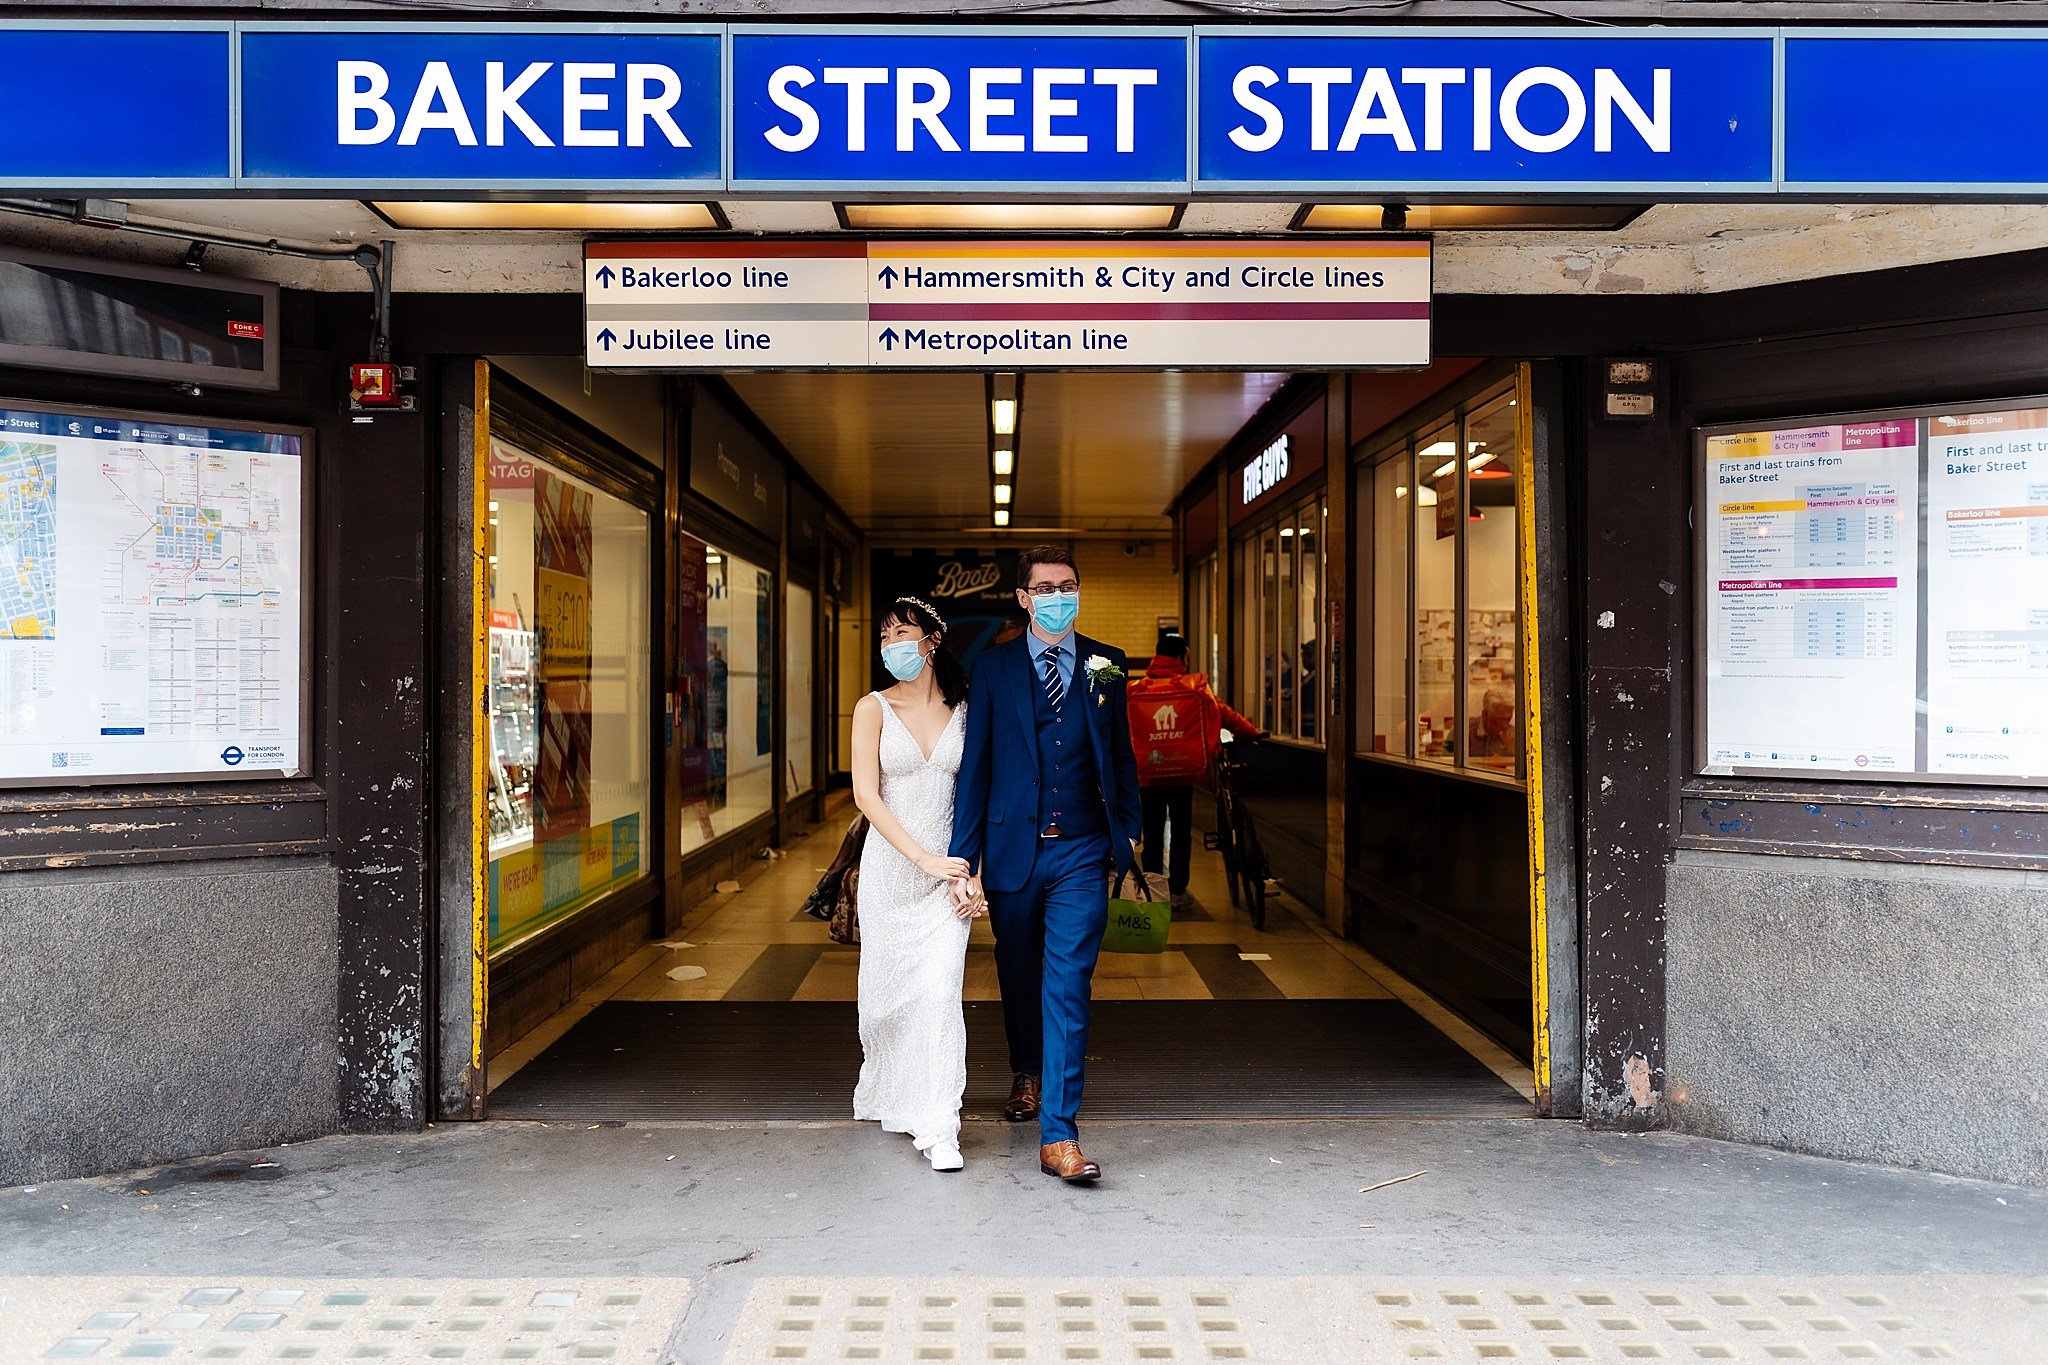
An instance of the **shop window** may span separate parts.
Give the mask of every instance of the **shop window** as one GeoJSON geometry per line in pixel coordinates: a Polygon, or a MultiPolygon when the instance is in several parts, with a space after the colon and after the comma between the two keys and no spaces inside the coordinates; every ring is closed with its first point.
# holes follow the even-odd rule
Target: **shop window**
{"type": "Polygon", "coordinates": [[[1245,537],[1239,546],[1239,665],[1234,690],[1240,710],[1275,736],[1319,744],[1325,708],[1321,646],[1325,595],[1322,547],[1327,505],[1314,497],[1285,510],[1277,522],[1245,537]]]}
{"type": "Polygon", "coordinates": [[[1207,674],[1214,683],[1220,657],[1220,642],[1217,630],[1214,597],[1217,563],[1215,554],[1211,552],[1188,564],[1186,585],[1186,637],[1189,647],[1189,671],[1207,674]]]}
{"type": "Polygon", "coordinates": [[[1321,622],[1324,597],[1322,543],[1327,506],[1319,502],[1306,511],[1295,528],[1294,538],[1296,555],[1295,639],[1296,681],[1295,690],[1296,734],[1305,741],[1320,741],[1324,668],[1321,635],[1321,622]]]}
{"type": "Polygon", "coordinates": [[[502,439],[491,442],[488,551],[490,752],[488,905],[490,948],[498,950],[650,873],[646,838],[651,800],[649,515],[502,439]]]}
{"type": "Polygon", "coordinates": [[[1372,609],[1371,667],[1359,670],[1370,692],[1371,751],[1407,755],[1409,747],[1410,632],[1408,628],[1408,569],[1410,510],[1414,503],[1411,453],[1405,442],[1394,455],[1374,467],[1371,482],[1370,580],[1372,609]]]}
{"type": "Polygon", "coordinates": [[[683,690],[681,849],[686,855],[773,809],[774,638],[771,613],[775,579],[770,572],[728,550],[684,534],[680,539],[681,675],[683,690]]]}
{"type": "Polygon", "coordinates": [[[1523,464],[1514,385],[1493,387],[1449,415],[1381,447],[1361,481],[1366,594],[1372,605],[1371,649],[1358,686],[1369,701],[1372,727],[1362,746],[1369,752],[1516,778],[1522,770],[1518,509],[1523,464]]]}
{"type": "Polygon", "coordinates": [[[1455,421],[1425,434],[1417,444],[1413,531],[1415,634],[1414,757],[1448,765],[1457,761],[1457,549],[1460,483],[1457,454],[1457,427],[1455,421]]]}
{"type": "Polygon", "coordinates": [[[792,798],[812,790],[814,757],[813,736],[814,679],[813,660],[815,593],[808,587],[791,583],[788,593],[785,637],[785,714],[788,791],[792,798]]]}
{"type": "Polygon", "coordinates": [[[1518,698],[1518,435],[1512,395],[1502,392],[1467,414],[1465,432],[1467,512],[1462,520],[1466,611],[1464,663],[1466,762],[1471,767],[1511,775],[1520,769],[1521,743],[1518,698]]]}

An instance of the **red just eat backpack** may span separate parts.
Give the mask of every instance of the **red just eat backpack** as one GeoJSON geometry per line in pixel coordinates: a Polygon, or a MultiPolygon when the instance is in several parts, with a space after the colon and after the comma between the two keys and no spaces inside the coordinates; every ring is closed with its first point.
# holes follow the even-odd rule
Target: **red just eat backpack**
{"type": "Polygon", "coordinates": [[[1163,785],[1191,784],[1205,777],[1209,768],[1207,698],[1201,693],[1174,680],[1158,679],[1131,686],[1128,692],[1130,727],[1141,783],[1163,785]]]}

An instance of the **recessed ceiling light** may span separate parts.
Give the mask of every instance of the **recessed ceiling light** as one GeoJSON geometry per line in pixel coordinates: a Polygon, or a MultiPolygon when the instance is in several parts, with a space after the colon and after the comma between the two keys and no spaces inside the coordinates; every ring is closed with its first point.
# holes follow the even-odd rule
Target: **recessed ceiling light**
{"type": "Polygon", "coordinates": [[[1315,203],[1302,206],[1291,226],[1297,230],[1379,231],[1403,229],[1417,231],[1478,230],[1547,230],[1560,229],[1611,230],[1624,226],[1644,212],[1648,205],[1456,204],[1315,203]]]}
{"type": "Polygon", "coordinates": [[[622,231],[718,230],[728,226],[714,204],[695,202],[510,202],[374,201],[368,207],[400,229],[439,230],[622,231]]]}
{"type": "Polygon", "coordinates": [[[998,527],[1007,527],[1010,523],[1010,513],[1008,509],[998,507],[993,514],[993,524],[998,527]]]}
{"type": "Polygon", "coordinates": [[[869,204],[842,203],[836,206],[842,225],[852,231],[878,231],[993,230],[997,231],[1166,230],[1176,226],[1183,207],[1176,204],[1085,203],[925,203],[869,204]]]}
{"type": "Polygon", "coordinates": [[[1008,448],[997,448],[993,453],[993,473],[998,477],[1007,478],[1014,473],[1015,456],[1014,451],[1008,448]]]}
{"type": "Polygon", "coordinates": [[[994,502],[999,506],[1010,504],[1012,497],[1012,486],[1007,483],[996,483],[993,487],[994,502]]]}
{"type": "Polygon", "coordinates": [[[1017,400],[1000,398],[991,401],[991,423],[994,433],[998,435],[1012,435],[1015,431],[1017,412],[1017,400]]]}

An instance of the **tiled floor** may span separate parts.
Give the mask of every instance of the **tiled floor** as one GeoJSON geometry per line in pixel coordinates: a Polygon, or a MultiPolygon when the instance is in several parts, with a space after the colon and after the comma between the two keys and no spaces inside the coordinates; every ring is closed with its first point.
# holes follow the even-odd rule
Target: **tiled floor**
{"type": "MultiPolygon", "coordinates": [[[[801,999],[853,1000],[857,954],[828,943],[823,925],[796,912],[835,848],[837,823],[799,843],[735,892],[714,896],[692,913],[678,939],[691,945],[665,950],[611,997],[624,1000],[801,999]],[[703,967],[704,972],[675,975],[676,968],[703,967]]],[[[1274,994],[1290,998],[1392,998],[1394,991],[1300,918],[1285,897],[1262,933],[1240,912],[1231,909],[1218,855],[1197,851],[1191,888],[1199,904],[1192,914],[1174,917],[1168,951],[1158,955],[1104,954],[1096,970],[1096,999],[1225,999],[1274,994]],[[1225,960],[1243,964],[1244,972],[1226,970],[1214,952],[1190,955],[1188,948],[1228,949],[1225,960]],[[1270,958],[1243,962],[1239,952],[1270,958]]],[[[970,941],[966,996],[974,1001],[999,999],[993,960],[994,937],[985,918],[977,923],[970,941]]]]}
{"type": "MultiPolygon", "coordinates": [[[[491,1060],[491,1084],[500,1085],[605,1001],[851,1001],[856,998],[857,950],[831,944],[822,925],[799,910],[838,846],[852,812],[849,806],[815,831],[706,898],[689,913],[680,932],[633,955],[554,1019],[491,1060]]],[[[1399,999],[1517,1090],[1529,1095],[1533,1081],[1526,1061],[1507,1054],[1359,948],[1330,935],[1284,892],[1272,900],[1263,932],[1231,906],[1219,856],[1196,849],[1189,887],[1196,905],[1173,918],[1168,951],[1157,955],[1103,954],[1097,967],[1092,995],[1099,1000],[1399,999]]],[[[970,939],[963,994],[968,1001],[999,1001],[992,932],[986,919],[977,922],[970,939]]]]}

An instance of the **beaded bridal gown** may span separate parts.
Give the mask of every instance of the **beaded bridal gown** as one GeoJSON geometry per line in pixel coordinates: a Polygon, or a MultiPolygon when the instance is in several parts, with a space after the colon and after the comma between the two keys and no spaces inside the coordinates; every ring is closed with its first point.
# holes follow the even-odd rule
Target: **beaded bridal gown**
{"type": "MultiPolygon", "coordinates": [[[[962,1003],[965,954],[971,926],[955,914],[949,884],[927,877],[880,834],[871,830],[862,849],[857,897],[859,921],[858,1020],[864,1057],[853,1101],[855,1118],[880,1121],[885,1131],[911,1133],[919,1150],[957,1143],[966,1077],[966,1037],[962,1003]]],[[[880,799],[925,850],[943,854],[950,845],[956,776],[962,755],[966,703],[956,706],[928,758],[889,701],[877,693],[884,715],[880,747],[880,799]]]]}

